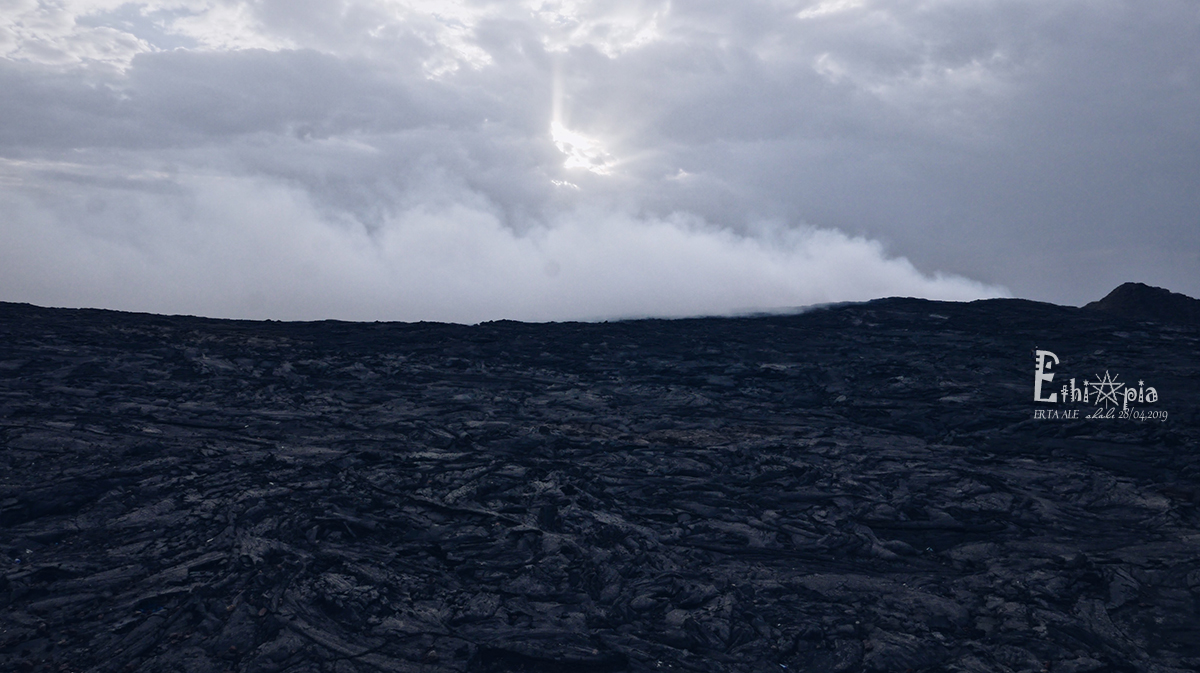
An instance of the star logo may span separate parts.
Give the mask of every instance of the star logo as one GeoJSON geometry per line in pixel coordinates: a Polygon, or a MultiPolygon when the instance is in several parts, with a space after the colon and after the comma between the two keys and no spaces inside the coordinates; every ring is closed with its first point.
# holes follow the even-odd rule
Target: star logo
{"type": "Polygon", "coordinates": [[[1117,393],[1126,384],[1118,382],[1116,376],[1110,376],[1107,370],[1103,378],[1096,376],[1098,383],[1087,383],[1095,392],[1096,399],[1095,403],[1099,405],[1103,399],[1106,404],[1111,401],[1114,406],[1121,403],[1117,398],[1117,393]]]}

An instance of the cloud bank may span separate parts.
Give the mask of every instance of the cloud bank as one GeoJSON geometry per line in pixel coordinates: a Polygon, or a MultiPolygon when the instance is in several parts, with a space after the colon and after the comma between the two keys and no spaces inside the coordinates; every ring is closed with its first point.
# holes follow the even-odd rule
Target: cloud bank
{"type": "Polygon", "coordinates": [[[712,314],[897,295],[963,300],[1009,293],[1074,304],[1093,299],[1123,280],[1141,280],[1200,295],[1200,203],[1199,58],[1200,14],[1193,4],[889,2],[856,1],[715,3],[625,2],[227,1],[9,0],[0,14],[0,294],[7,300],[236,317],[479,321],[498,318],[540,320],[712,314]]]}
{"type": "Polygon", "coordinates": [[[338,220],[315,204],[307,190],[259,177],[149,176],[140,187],[83,184],[65,201],[58,183],[32,198],[30,192],[0,197],[0,207],[27,227],[0,229],[0,284],[36,297],[70,297],[75,303],[159,312],[188,311],[206,315],[292,319],[415,319],[468,322],[496,319],[549,320],[708,315],[900,294],[961,300],[990,295],[996,290],[958,277],[927,277],[903,259],[888,259],[878,243],[828,230],[799,229],[765,224],[754,235],[739,234],[682,214],[661,219],[582,209],[569,211],[517,233],[484,198],[420,199],[364,228],[354,217],[338,220]]]}

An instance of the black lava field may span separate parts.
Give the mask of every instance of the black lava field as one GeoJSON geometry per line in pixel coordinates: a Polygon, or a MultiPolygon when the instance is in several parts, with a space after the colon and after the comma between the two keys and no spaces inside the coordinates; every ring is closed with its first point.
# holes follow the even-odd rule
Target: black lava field
{"type": "Polygon", "coordinates": [[[251,322],[0,304],[0,671],[316,673],[351,672],[893,671],[1182,673],[1200,668],[1200,323],[1016,300],[958,303],[888,299],[771,316],[588,323],[446,325],[429,323],[251,322]],[[1055,354],[1040,392],[1057,402],[1034,402],[1036,350],[1055,354]],[[1071,399],[1071,380],[1089,401],[1071,399]]]}

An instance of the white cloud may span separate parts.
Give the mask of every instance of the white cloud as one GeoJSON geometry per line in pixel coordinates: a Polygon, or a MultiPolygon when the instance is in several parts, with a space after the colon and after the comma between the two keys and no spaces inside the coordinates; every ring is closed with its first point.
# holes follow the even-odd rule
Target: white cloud
{"type": "Polygon", "coordinates": [[[567,212],[522,235],[503,225],[491,209],[465,205],[465,200],[411,204],[373,231],[323,217],[304,191],[265,179],[206,175],[149,175],[117,187],[84,183],[65,191],[63,183],[19,190],[0,182],[0,204],[24,226],[0,228],[0,287],[9,288],[10,298],[51,305],[84,305],[233,317],[297,319],[325,318],[478,321],[503,318],[549,320],[714,314],[902,294],[961,300],[1005,293],[961,278],[924,276],[903,259],[887,258],[879,244],[828,230],[764,228],[758,236],[739,236],[683,214],[648,219],[586,209],[567,212]]]}
{"type": "MultiPolygon", "coordinates": [[[[292,40],[272,33],[257,16],[251,4],[243,2],[224,2],[218,0],[204,3],[194,2],[185,15],[172,18],[166,25],[167,32],[191,38],[202,48],[221,51],[244,49],[278,50],[298,47],[292,40]]],[[[147,9],[152,11],[157,3],[148,3],[147,9]]]]}
{"type": "Polygon", "coordinates": [[[797,13],[796,17],[803,20],[812,19],[857,9],[863,6],[862,0],[825,0],[825,1],[814,4],[797,13]]]}
{"type": "Polygon", "coordinates": [[[49,3],[32,0],[10,0],[0,13],[0,57],[51,66],[74,66],[94,64],[121,70],[127,68],[136,54],[153,50],[153,46],[131,33],[108,26],[89,26],[80,24],[77,19],[92,14],[111,10],[122,4],[116,0],[105,1],[49,3]]]}
{"type": "Polygon", "coordinates": [[[601,3],[576,0],[526,0],[525,4],[539,21],[543,43],[551,52],[560,52],[574,47],[591,46],[612,59],[626,52],[646,46],[663,38],[659,23],[672,11],[671,3],[666,0],[625,0],[601,3]]]}

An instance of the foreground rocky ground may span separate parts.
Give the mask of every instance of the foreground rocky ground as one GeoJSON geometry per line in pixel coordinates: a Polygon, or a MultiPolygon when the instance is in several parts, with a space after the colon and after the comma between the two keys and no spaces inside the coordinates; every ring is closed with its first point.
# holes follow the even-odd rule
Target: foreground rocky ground
{"type": "Polygon", "coordinates": [[[478,325],[233,322],[0,304],[0,670],[240,672],[463,671],[1192,671],[1200,669],[1200,329],[1016,300],[956,304],[894,299],[773,317],[580,324],[493,323],[478,325]],[[1158,402],[1131,407],[1169,413],[1166,421],[1083,417],[1109,405],[1034,403],[1034,349],[1052,350],[1061,361],[1049,393],[1068,381],[1112,374],[1157,389],[1158,402]]]}

